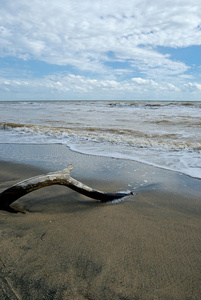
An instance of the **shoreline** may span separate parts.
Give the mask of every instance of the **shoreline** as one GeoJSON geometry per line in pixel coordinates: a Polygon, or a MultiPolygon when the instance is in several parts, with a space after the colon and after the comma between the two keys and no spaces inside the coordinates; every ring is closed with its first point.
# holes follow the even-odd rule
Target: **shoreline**
{"type": "MultiPolygon", "coordinates": [[[[19,144],[11,143],[0,143],[0,149],[1,151],[1,147],[4,148],[6,147],[6,154],[4,149],[4,153],[0,151],[0,156],[0,160],[5,161],[15,162],[19,162],[27,164],[28,164],[39,165],[37,161],[33,164],[33,157],[32,160],[28,159],[29,160],[25,163],[22,159],[18,160],[15,158],[10,159],[12,158],[9,157],[13,155],[12,150],[13,149],[17,147],[27,147],[29,148],[36,147],[36,149],[39,147],[51,148],[55,149],[59,147],[60,149],[66,149],[67,154],[68,152],[73,153],[84,156],[91,156],[104,158],[109,159],[113,159],[125,161],[129,161],[132,163],[140,164],[159,169],[166,171],[175,172],[179,174],[181,174],[197,180],[201,180],[201,177],[193,176],[187,173],[182,172],[184,171],[175,170],[171,168],[166,167],[151,163],[145,161],[135,160],[125,157],[120,157],[101,155],[97,154],[87,153],[77,150],[71,149],[71,147],[67,145],[60,143],[35,144],[23,143],[19,144]],[[9,153],[10,151],[11,149],[11,153],[9,153]]],[[[58,155],[58,150],[56,150],[56,151],[58,155]]],[[[61,165],[60,161],[58,165],[61,165]]],[[[27,159],[28,158],[26,156],[25,159],[27,159]]],[[[65,150],[64,151],[61,152],[65,152],[65,150]]],[[[18,153],[19,155],[19,150],[18,153]]],[[[61,160],[61,155],[60,158],[61,160]]]]}
{"type": "Polygon", "coordinates": [[[75,164],[71,175],[75,178],[92,187],[108,192],[131,189],[135,194],[117,203],[100,203],[61,186],[54,186],[38,190],[27,195],[14,202],[13,206],[26,209],[26,214],[13,214],[0,210],[0,254],[0,264],[1,268],[0,283],[0,299],[7,299],[89,299],[125,299],[129,300],[138,299],[199,299],[201,292],[201,274],[200,270],[201,260],[200,254],[201,248],[201,225],[200,221],[201,213],[201,181],[188,176],[135,162],[80,154],[71,151],[65,147],[49,146],[25,146],[21,146],[22,156],[25,160],[24,164],[0,161],[0,192],[21,180],[47,172],[61,169],[71,163],[75,164]],[[53,159],[58,160],[63,157],[59,164],[51,164],[53,159]],[[32,165],[28,164],[28,160],[32,161],[32,165]]]}
{"type": "Polygon", "coordinates": [[[42,174],[50,172],[59,171],[67,167],[69,164],[73,164],[72,176],[81,181],[95,179],[98,187],[100,180],[113,182],[118,181],[119,187],[118,191],[123,190],[131,190],[134,194],[146,189],[153,185],[151,189],[155,189],[154,185],[157,185],[156,189],[160,189],[164,192],[171,190],[173,193],[190,195],[191,196],[200,198],[201,192],[201,182],[200,178],[195,178],[177,171],[165,169],[140,162],[127,159],[116,158],[86,154],[71,150],[70,148],[62,144],[0,144],[0,161],[28,165],[41,169],[42,174]],[[2,150],[6,145],[6,149],[2,150]],[[2,153],[4,159],[2,160],[2,153]]]}

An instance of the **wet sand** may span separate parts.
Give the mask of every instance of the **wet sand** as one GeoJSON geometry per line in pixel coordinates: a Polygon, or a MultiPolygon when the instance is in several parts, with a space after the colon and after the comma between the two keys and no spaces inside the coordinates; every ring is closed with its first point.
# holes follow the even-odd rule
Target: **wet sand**
{"type": "MultiPolygon", "coordinates": [[[[109,299],[200,299],[201,289],[201,181],[175,172],[167,171],[137,163],[128,161],[77,154],[67,150],[67,158],[65,163],[72,163],[76,166],[71,175],[90,186],[108,192],[131,189],[135,194],[117,203],[111,203],[103,204],[79,194],[65,187],[59,186],[54,186],[35,191],[13,203],[13,207],[26,209],[26,214],[13,214],[0,210],[0,299],[109,299]]],[[[40,174],[50,170],[49,166],[40,158],[40,164],[33,166],[0,161],[0,192],[18,181],[40,174]]],[[[34,151],[39,153],[42,149],[37,146],[34,151]]]]}

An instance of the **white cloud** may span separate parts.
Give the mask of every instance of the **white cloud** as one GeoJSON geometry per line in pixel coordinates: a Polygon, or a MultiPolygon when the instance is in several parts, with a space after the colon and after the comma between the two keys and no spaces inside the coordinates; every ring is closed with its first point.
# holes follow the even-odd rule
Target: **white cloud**
{"type": "Polygon", "coordinates": [[[185,87],[187,91],[193,91],[194,92],[201,91],[201,84],[194,82],[195,83],[189,82],[183,86],[185,87]]]}
{"type": "MultiPolygon", "coordinates": [[[[113,51],[119,57],[136,60],[145,64],[151,59],[153,60],[155,65],[159,55],[161,64],[165,61],[171,62],[166,56],[160,55],[155,51],[149,51],[140,47],[141,45],[148,46],[169,46],[178,47],[192,45],[201,44],[201,35],[198,27],[201,22],[201,7],[198,1],[155,1],[152,4],[149,0],[139,1],[95,1],[70,1],[36,0],[28,1],[20,0],[16,1],[10,0],[6,0],[1,8],[1,33],[1,56],[14,55],[18,57],[33,58],[56,64],[71,64],[77,68],[86,69],[96,68],[104,71],[104,52],[113,51]]],[[[177,65],[172,62],[172,68],[177,70],[177,65]]]]}
{"type": "MultiPolygon", "coordinates": [[[[192,75],[186,74],[190,67],[181,61],[172,59],[170,55],[162,54],[157,51],[157,46],[168,47],[187,47],[193,45],[201,45],[201,5],[199,0],[162,0],[156,0],[151,2],[147,0],[135,0],[131,1],[125,0],[97,1],[87,0],[83,1],[79,0],[34,0],[30,1],[24,0],[9,0],[1,2],[0,13],[0,57],[12,56],[26,60],[33,59],[60,66],[71,66],[76,72],[75,74],[86,74],[86,70],[92,74],[87,77],[69,75],[51,76],[40,79],[19,80],[20,86],[10,79],[9,84],[1,84],[2,88],[16,90],[36,86],[42,92],[46,88],[62,93],[74,91],[84,93],[99,91],[101,96],[104,91],[115,91],[117,96],[122,92],[128,92],[129,98],[136,90],[140,93],[147,91],[167,91],[171,93],[176,93],[184,89],[199,90],[200,83],[194,83],[192,88],[188,83],[184,86],[185,80],[193,79],[192,75]],[[176,84],[171,78],[176,78],[176,84]]],[[[5,76],[2,76],[2,82],[5,81],[5,76]]]]}
{"type": "Polygon", "coordinates": [[[167,84],[167,85],[170,91],[172,90],[173,91],[179,92],[180,90],[180,88],[179,88],[174,85],[170,83],[167,84]]]}
{"type": "Polygon", "coordinates": [[[38,100],[59,99],[63,100],[70,99],[77,99],[75,100],[85,99],[102,100],[106,99],[110,100],[115,99],[135,100],[144,99],[149,96],[149,99],[165,99],[169,100],[173,99],[189,99],[191,93],[193,92],[194,99],[199,99],[201,84],[189,82],[190,83],[178,86],[167,82],[162,83],[147,79],[147,80],[139,77],[126,80],[120,82],[115,80],[103,80],[91,79],[78,75],[71,74],[63,76],[55,76],[55,75],[44,77],[43,79],[17,80],[6,80],[0,79],[0,92],[4,95],[4,99],[18,100],[20,96],[22,100],[38,100]],[[10,98],[11,93],[15,98],[10,98]]]}
{"type": "Polygon", "coordinates": [[[137,78],[132,78],[131,81],[136,83],[140,85],[148,85],[154,87],[158,87],[158,85],[155,81],[147,79],[137,78]]]}

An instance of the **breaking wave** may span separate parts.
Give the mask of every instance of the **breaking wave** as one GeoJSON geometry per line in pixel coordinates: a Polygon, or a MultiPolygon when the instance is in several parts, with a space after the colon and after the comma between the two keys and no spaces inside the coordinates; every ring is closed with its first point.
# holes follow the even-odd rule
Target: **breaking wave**
{"type": "Polygon", "coordinates": [[[165,168],[182,172],[191,176],[201,178],[201,104],[192,102],[179,103],[165,102],[150,103],[133,101],[129,102],[99,102],[82,101],[78,102],[47,102],[26,102],[0,103],[0,143],[27,143],[38,144],[57,143],[66,145],[75,151],[90,154],[130,159],[147,163],[165,168]]]}

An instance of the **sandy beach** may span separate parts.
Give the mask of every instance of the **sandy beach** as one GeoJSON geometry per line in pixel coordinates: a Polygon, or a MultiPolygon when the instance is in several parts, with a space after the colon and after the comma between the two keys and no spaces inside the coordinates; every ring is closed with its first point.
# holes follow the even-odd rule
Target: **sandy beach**
{"type": "Polygon", "coordinates": [[[108,192],[112,192],[130,189],[134,194],[117,203],[100,203],[61,186],[53,186],[35,191],[13,203],[13,207],[25,209],[26,213],[11,214],[5,211],[0,211],[0,299],[93,299],[97,300],[110,299],[163,299],[200,299],[201,287],[201,181],[175,172],[169,171],[130,161],[85,155],[73,152],[61,146],[58,151],[58,145],[49,145],[37,146],[23,145],[19,146],[13,145],[13,154],[20,146],[26,154],[25,164],[6,161],[0,161],[0,192],[14,184],[24,179],[58,169],[63,169],[69,162],[74,164],[72,176],[94,188],[108,192]],[[51,158],[53,152],[57,154],[66,152],[65,161],[60,165],[51,165],[51,159],[44,160],[43,153],[51,158]],[[30,154],[35,153],[36,160],[30,154]]]}

